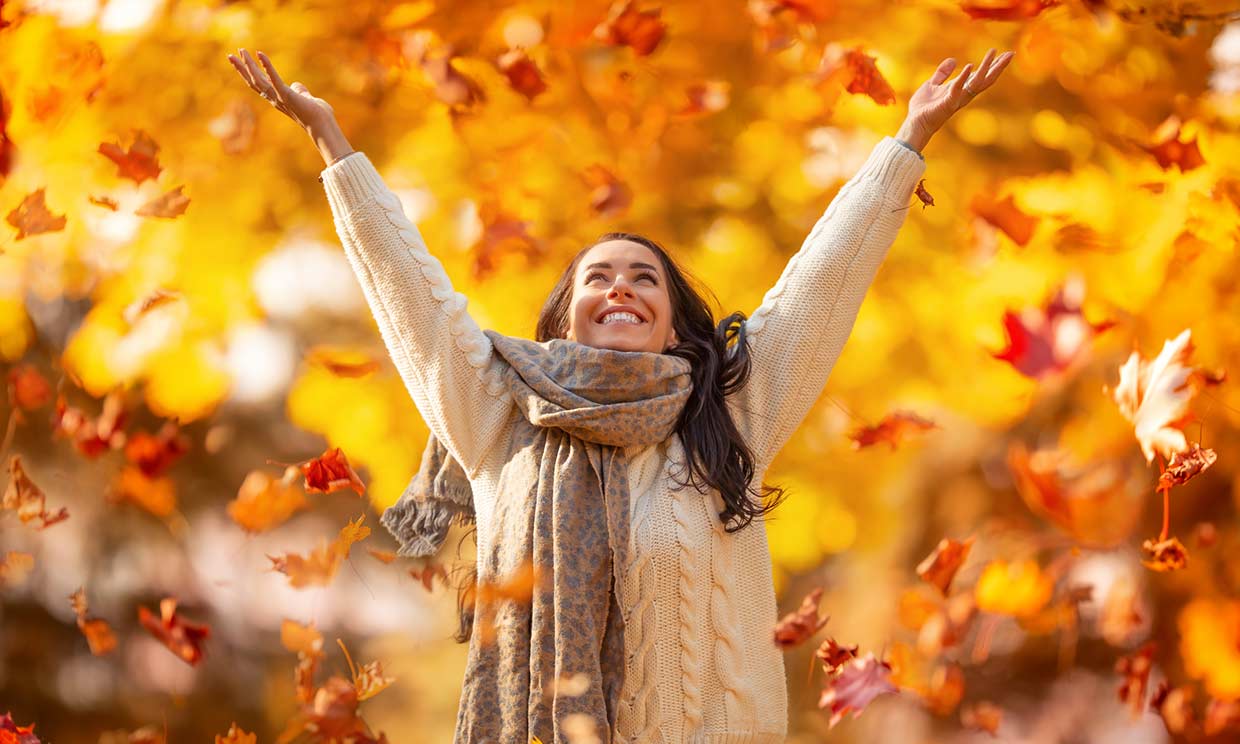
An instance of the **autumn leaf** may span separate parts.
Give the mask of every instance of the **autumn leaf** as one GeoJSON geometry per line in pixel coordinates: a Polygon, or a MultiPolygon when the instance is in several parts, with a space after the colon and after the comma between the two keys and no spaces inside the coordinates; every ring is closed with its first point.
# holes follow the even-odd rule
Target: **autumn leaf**
{"type": "Polygon", "coordinates": [[[166,193],[141,205],[134,213],[139,216],[149,217],[174,218],[184,213],[191,199],[181,193],[184,185],[177,187],[166,193]]]}
{"type": "Polygon", "coordinates": [[[1174,339],[1166,341],[1158,357],[1151,362],[1144,361],[1135,349],[1119,371],[1119,383],[1111,393],[1123,416],[1134,424],[1136,436],[1148,464],[1157,453],[1168,459],[1175,453],[1189,449],[1185,434],[1176,426],[1188,412],[1188,405],[1194,394],[1192,386],[1186,384],[1191,372],[1188,362],[1194,348],[1191,339],[1191,329],[1185,329],[1174,339]]]}
{"type": "Polygon", "coordinates": [[[382,734],[376,739],[365,722],[358,716],[357,709],[359,701],[356,689],[350,681],[333,675],[315,693],[311,702],[301,704],[301,709],[289,722],[285,729],[276,740],[277,744],[288,744],[296,740],[304,733],[310,733],[316,741],[329,742],[349,742],[353,744],[386,744],[386,738],[382,734]]]}
{"type": "Polygon", "coordinates": [[[156,477],[161,475],[178,459],[190,450],[190,441],[181,431],[179,424],[175,421],[168,421],[163,424],[158,432],[153,435],[146,432],[136,432],[129,437],[124,449],[126,460],[148,477],[156,477]]]}
{"type": "Polygon", "coordinates": [[[1190,450],[1173,453],[1164,471],[1160,475],[1158,488],[1162,489],[1184,484],[1208,468],[1216,462],[1217,456],[1214,450],[1207,448],[1202,448],[1198,442],[1192,442],[1190,450]]]}
{"type": "Polygon", "coordinates": [[[1152,659],[1156,646],[1153,642],[1149,642],[1133,654],[1119,658],[1114,669],[1123,679],[1117,691],[1119,701],[1128,703],[1134,717],[1139,716],[1145,707],[1149,678],[1153,665],[1152,659]]]}
{"type": "Polygon", "coordinates": [[[9,550],[5,555],[0,556],[0,586],[13,586],[23,583],[34,566],[34,556],[29,553],[9,550]]]}
{"type": "Polygon", "coordinates": [[[998,352],[992,352],[993,358],[1008,362],[1023,375],[1035,379],[1042,379],[1050,375],[1066,373],[1088,358],[1088,352],[1094,337],[1114,326],[1112,321],[1091,322],[1084,317],[1082,306],[1085,290],[1083,281],[1074,276],[1060,286],[1043,308],[1027,308],[1018,314],[1010,310],[1004,312],[1003,323],[1007,337],[1007,347],[998,352]]]}
{"type": "Polygon", "coordinates": [[[856,658],[858,649],[855,645],[850,647],[839,645],[834,638],[828,638],[823,641],[815,651],[815,656],[823,665],[825,670],[830,674],[834,674],[844,664],[856,658]]]}
{"type": "Polygon", "coordinates": [[[1198,147],[1196,137],[1186,140],[1181,139],[1182,123],[1178,116],[1172,115],[1159,125],[1153,134],[1150,145],[1141,147],[1156,159],[1160,167],[1166,170],[1175,164],[1183,173],[1204,165],[1205,161],[1198,147]]]}
{"type": "Polygon", "coordinates": [[[730,102],[730,82],[723,80],[708,80],[692,83],[685,90],[686,103],[675,114],[680,117],[691,117],[716,113],[727,108],[730,102]]]}
{"type": "Polygon", "coordinates": [[[114,162],[118,168],[117,177],[129,179],[139,184],[148,179],[156,179],[161,171],[158,161],[159,145],[142,130],[134,130],[132,142],[127,149],[123,149],[119,143],[102,142],[98,147],[98,152],[114,162]]]}
{"type": "Polygon", "coordinates": [[[876,67],[876,58],[865,53],[862,47],[846,49],[834,42],[826,46],[816,76],[820,85],[842,84],[848,93],[868,95],[878,105],[889,105],[895,101],[895,92],[876,67]]]}
{"type": "Polygon", "coordinates": [[[967,558],[975,539],[971,536],[963,541],[959,541],[949,538],[943,538],[936,547],[918,566],[916,570],[918,576],[931,585],[937,588],[943,596],[947,596],[954,576],[967,558]]]}
{"type": "Polygon", "coordinates": [[[242,155],[252,150],[257,124],[257,114],[248,99],[233,98],[221,114],[207,121],[207,131],[220,142],[222,151],[229,155],[242,155]]]}
{"type": "Polygon", "coordinates": [[[7,214],[6,221],[18,230],[15,240],[20,240],[33,235],[64,230],[66,223],[65,215],[54,215],[49,211],[45,202],[45,188],[40,188],[26,196],[19,205],[7,214]]]}
{"type": "Polygon", "coordinates": [[[147,475],[138,467],[126,464],[117,474],[107,495],[108,501],[114,504],[130,502],[157,517],[164,518],[171,516],[177,509],[176,483],[169,476],[151,477],[147,475]]]}
{"type": "Polygon", "coordinates": [[[215,740],[215,744],[257,744],[257,736],[252,733],[248,733],[241,729],[233,722],[225,736],[216,735],[215,740]]]}
{"type": "MultiPolygon", "coordinates": [[[[7,179],[10,175],[14,166],[16,151],[15,144],[7,131],[12,111],[12,106],[9,100],[0,89],[0,179],[7,179]]],[[[0,29],[5,28],[6,22],[0,17],[0,29]]]]}
{"type": "Polygon", "coordinates": [[[829,621],[829,615],[818,616],[818,606],[824,591],[822,587],[816,587],[804,598],[798,609],[783,616],[774,626],[773,634],[775,645],[784,649],[801,644],[820,630],[829,621]]]}
{"type": "Polygon", "coordinates": [[[362,515],[357,520],[347,524],[332,543],[324,545],[305,556],[289,553],[279,556],[267,556],[272,563],[272,570],[279,571],[289,577],[289,584],[296,589],[312,585],[326,586],[333,579],[341,561],[347,559],[351,546],[369,535],[371,529],[361,525],[366,515],[362,515]]]}
{"type": "Polygon", "coordinates": [[[44,529],[68,518],[67,508],[63,507],[55,512],[48,512],[46,508],[46,497],[42,490],[29,478],[22,465],[20,455],[12,455],[10,461],[10,480],[3,498],[3,509],[14,511],[23,524],[38,520],[40,523],[37,529],[44,529]]]}
{"type": "Polygon", "coordinates": [[[497,65],[507,78],[511,87],[530,101],[547,90],[547,85],[537,65],[528,55],[524,49],[516,48],[506,52],[498,58],[497,65]]]}
{"type": "Polygon", "coordinates": [[[371,355],[318,345],[308,351],[305,358],[308,363],[322,367],[334,375],[345,378],[359,378],[367,376],[378,370],[381,366],[380,361],[371,355]]]}
{"type": "Polygon", "coordinates": [[[263,470],[254,470],[248,473],[238,491],[236,498],[227,505],[227,511],[231,519],[246,531],[252,533],[265,532],[285,522],[294,514],[309,507],[301,487],[296,481],[301,471],[294,465],[286,468],[283,478],[278,479],[263,470]]]}
{"type": "Polygon", "coordinates": [[[445,566],[442,564],[431,560],[428,564],[420,568],[413,568],[409,569],[410,576],[420,581],[427,592],[432,591],[432,582],[435,577],[439,577],[442,583],[446,585],[449,579],[445,566]]]}
{"type": "Polygon", "coordinates": [[[184,619],[176,610],[177,600],[171,597],[160,600],[160,615],[157,617],[144,606],[138,606],[139,623],[177,656],[192,666],[198,664],[203,655],[202,644],[209,634],[209,627],[204,624],[195,624],[184,619]]]}
{"type": "Polygon", "coordinates": [[[1197,722],[1192,703],[1193,692],[1192,688],[1184,685],[1173,687],[1164,679],[1150,698],[1148,707],[1158,713],[1162,718],[1169,732],[1176,735],[1196,734],[1197,722]]]}
{"type": "Polygon", "coordinates": [[[864,657],[852,660],[844,666],[840,672],[829,680],[819,698],[818,707],[829,709],[831,713],[829,725],[833,728],[847,713],[852,712],[854,717],[858,716],[864,708],[878,696],[897,692],[897,688],[890,682],[891,665],[875,658],[872,652],[864,657]]]}
{"type": "Polygon", "coordinates": [[[1036,562],[1030,560],[1010,562],[1000,559],[987,564],[977,582],[974,591],[978,609],[988,612],[1013,616],[1019,618],[1031,616],[1041,610],[1051,598],[1054,582],[1041,571],[1036,562]]]}
{"type": "Polygon", "coordinates": [[[980,20],[1014,21],[1032,19],[1046,10],[1059,4],[1060,0],[966,0],[960,3],[961,9],[973,19],[980,20]]]}
{"type": "Polygon", "coordinates": [[[1188,560],[1188,551],[1176,537],[1171,537],[1157,541],[1150,539],[1145,540],[1142,545],[1142,551],[1146,558],[1141,561],[1143,565],[1155,571],[1162,572],[1176,571],[1186,567],[1188,560]]]}
{"type": "Polygon", "coordinates": [[[447,105],[456,113],[475,110],[486,98],[482,88],[472,79],[461,73],[453,64],[454,51],[452,45],[436,43],[434,33],[424,30],[411,33],[405,42],[404,49],[406,56],[419,66],[433,86],[436,98],[447,105]]]}
{"type": "Polygon", "coordinates": [[[928,684],[922,696],[923,702],[932,713],[939,716],[945,716],[955,711],[963,698],[965,684],[963,671],[959,665],[954,663],[938,664],[932,673],[928,684]]]}
{"type": "Polygon", "coordinates": [[[161,287],[154,290],[130,304],[122,312],[122,317],[129,326],[135,326],[139,320],[151,311],[183,299],[182,292],[166,289],[161,287]]]}
{"type": "Polygon", "coordinates": [[[933,196],[925,189],[925,179],[921,179],[918,183],[914,191],[915,196],[923,203],[923,210],[928,206],[934,206],[935,204],[933,196]]]}
{"type": "Polygon", "coordinates": [[[632,203],[632,191],[610,171],[598,164],[593,164],[587,168],[584,174],[584,178],[590,190],[590,204],[592,209],[601,216],[613,217],[626,211],[632,203]]]}
{"type": "Polygon", "coordinates": [[[508,601],[525,603],[530,601],[535,588],[543,583],[544,579],[530,561],[525,561],[515,570],[501,580],[479,580],[475,590],[478,604],[490,604],[502,601],[508,601]]]}
{"type": "Polygon", "coordinates": [[[34,733],[34,723],[27,726],[19,726],[12,720],[11,713],[7,712],[0,718],[0,744],[40,744],[40,741],[34,733]]]}
{"type": "Polygon", "coordinates": [[[637,56],[648,56],[658,47],[666,32],[666,26],[660,19],[661,9],[641,11],[635,9],[633,0],[620,0],[612,4],[606,19],[595,28],[594,37],[612,46],[629,46],[637,56]]]}
{"type": "Polygon", "coordinates": [[[1001,708],[994,704],[986,701],[982,701],[963,707],[960,714],[961,724],[967,728],[989,733],[993,736],[997,736],[999,727],[1001,726],[1003,713],[1001,708]]]}
{"type": "Polygon", "coordinates": [[[900,443],[916,432],[932,430],[940,427],[932,421],[907,411],[896,411],[886,415],[877,425],[860,427],[850,435],[853,450],[858,450],[882,442],[888,443],[891,450],[895,450],[900,443]]]}
{"type": "Polygon", "coordinates": [[[342,450],[338,447],[327,450],[318,457],[296,464],[305,477],[304,486],[307,493],[321,493],[328,494],[347,489],[353,490],[359,497],[365,494],[366,487],[358,475],[352,468],[342,450]]]}
{"type": "Polygon", "coordinates": [[[108,623],[104,620],[90,617],[87,600],[83,588],[78,588],[69,598],[70,604],[74,611],[78,628],[86,638],[92,654],[96,656],[106,655],[116,648],[117,642],[115,635],[108,623]]]}
{"type": "Polygon", "coordinates": [[[360,666],[355,666],[347,648],[341,639],[336,640],[345,655],[350,671],[358,702],[367,700],[380,692],[394,682],[394,678],[384,675],[380,662],[376,661],[360,666]]]}
{"type": "Polygon", "coordinates": [[[294,675],[295,688],[299,702],[308,703],[312,701],[315,693],[314,676],[319,663],[324,658],[322,634],[312,624],[302,625],[286,618],[281,624],[281,641],[285,648],[298,654],[298,663],[294,675]]]}
{"type": "Polygon", "coordinates": [[[1000,201],[989,192],[984,191],[977,194],[970,203],[970,209],[976,216],[1005,234],[1021,247],[1026,246],[1032,238],[1035,230],[1039,223],[1039,218],[1025,213],[1016,205],[1014,197],[1010,194],[1000,201]]]}
{"type": "Polygon", "coordinates": [[[385,564],[390,564],[395,561],[397,557],[396,553],[390,551],[377,549],[369,546],[366,551],[373,557],[385,564]]]}
{"type": "Polygon", "coordinates": [[[10,369],[7,377],[8,385],[8,397],[10,405],[25,411],[32,411],[42,407],[51,401],[52,393],[52,388],[44,376],[32,364],[18,364],[10,369]]]}
{"type": "Polygon", "coordinates": [[[69,406],[63,395],[58,396],[53,417],[53,437],[70,437],[79,453],[94,459],[107,451],[122,448],[128,438],[123,428],[127,419],[124,391],[118,388],[105,397],[100,414],[93,419],[79,408],[69,406]]]}
{"type": "Polygon", "coordinates": [[[533,260],[540,255],[540,244],[528,231],[530,223],[503,211],[493,203],[487,202],[480,207],[479,216],[483,225],[483,232],[477,243],[471,249],[474,255],[473,272],[475,278],[481,280],[491,275],[498,267],[499,261],[510,255],[522,255],[528,260],[533,260]]]}
{"type": "Polygon", "coordinates": [[[1228,731],[1233,732],[1240,728],[1240,701],[1211,698],[1206,707],[1202,729],[1205,736],[1215,736],[1228,731]]]}
{"type": "Polygon", "coordinates": [[[1009,445],[1006,462],[1020,496],[1033,513],[1049,521],[1081,544],[1099,547],[1113,547],[1128,538],[1139,520],[1140,510],[1136,507],[1141,496],[1134,490],[1128,461],[1112,461],[1077,464],[1066,452],[1056,449],[1045,449],[1030,453],[1022,442],[1015,441],[1009,445]]]}

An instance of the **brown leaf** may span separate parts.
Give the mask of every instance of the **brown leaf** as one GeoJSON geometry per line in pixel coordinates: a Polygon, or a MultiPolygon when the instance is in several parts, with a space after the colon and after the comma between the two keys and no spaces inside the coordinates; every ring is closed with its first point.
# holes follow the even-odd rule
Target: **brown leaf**
{"type": "Polygon", "coordinates": [[[454,112],[463,112],[472,110],[485,101],[485,94],[477,83],[457,70],[453,64],[454,50],[451,44],[436,44],[433,33],[423,30],[409,34],[404,43],[404,54],[419,65],[434,87],[436,97],[454,112]]]}
{"type": "Polygon", "coordinates": [[[1158,490],[1168,489],[1177,485],[1182,485],[1214,464],[1217,459],[1217,455],[1214,450],[1200,447],[1200,443],[1192,442],[1190,450],[1174,452],[1164,471],[1159,477],[1158,490]]]}
{"type": "Polygon", "coordinates": [[[68,518],[67,508],[63,507],[53,513],[46,511],[46,496],[38,486],[28,477],[23,468],[20,455],[13,455],[10,460],[10,480],[3,498],[3,509],[15,511],[23,524],[37,520],[41,523],[36,529],[44,529],[68,518]]]}
{"type": "Polygon", "coordinates": [[[312,624],[302,625],[286,618],[281,625],[281,641],[285,648],[298,654],[298,664],[295,670],[294,679],[298,701],[304,704],[313,701],[315,688],[313,680],[319,661],[324,658],[322,634],[312,624]]]}
{"type": "Polygon", "coordinates": [[[967,558],[975,538],[971,536],[963,541],[958,541],[948,538],[943,538],[932,552],[918,565],[916,572],[920,578],[939,589],[940,593],[946,597],[951,583],[956,573],[967,558]]]}
{"type": "Polygon", "coordinates": [[[366,515],[362,515],[357,520],[347,524],[331,544],[324,545],[305,556],[289,553],[279,556],[267,556],[272,563],[272,570],[278,571],[288,576],[290,585],[295,588],[302,588],[312,585],[326,586],[332,580],[341,562],[347,558],[352,545],[370,535],[370,528],[361,525],[366,515]]]}
{"type": "Polygon", "coordinates": [[[87,640],[92,654],[96,656],[102,656],[114,650],[117,644],[116,638],[109,624],[103,620],[89,617],[87,601],[83,589],[79,588],[68,598],[75,613],[78,627],[87,640]]]}
{"type": "Polygon", "coordinates": [[[633,196],[631,189],[611,172],[599,164],[594,164],[585,169],[584,178],[591,190],[590,195],[591,208],[601,216],[613,217],[623,213],[631,206],[633,196]]]}
{"type": "Polygon", "coordinates": [[[818,606],[824,591],[822,587],[817,587],[804,597],[798,609],[783,616],[775,625],[773,631],[774,642],[778,647],[787,648],[801,644],[820,630],[829,621],[829,615],[818,616],[818,606]]]}
{"type": "Polygon", "coordinates": [[[174,218],[184,213],[191,199],[181,193],[185,185],[181,185],[141,206],[134,212],[137,216],[168,218],[174,218]]]}
{"type": "Polygon", "coordinates": [[[723,80],[709,80],[692,83],[685,90],[686,103],[675,115],[679,117],[691,117],[715,113],[727,108],[730,102],[730,83],[723,80]]]}
{"type": "Polygon", "coordinates": [[[917,185],[914,193],[923,204],[923,210],[928,206],[934,206],[935,204],[933,197],[924,187],[925,179],[921,179],[917,185]]]}
{"type": "Polygon", "coordinates": [[[891,450],[895,450],[900,442],[904,441],[913,433],[940,428],[937,424],[914,413],[906,411],[896,411],[886,415],[878,424],[859,428],[850,435],[853,450],[858,450],[882,442],[887,442],[891,450]]]}
{"type": "Polygon", "coordinates": [[[1207,704],[1204,717],[1203,731],[1206,736],[1216,736],[1225,732],[1235,732],[1240,729],[1240,701],[1211,698],[1207,704]]]}
{"type": "Polygon", "coordinates": [[[228,514],[233,521],[249,533],[265,532],[285,522],[294,514],[309,507],[301,487],[296,481],[301,472],[294,466],[286,468],[283,478],[279,479],[264,471],[256,470],[249,472],[239,489],[236,498],[227,505],[228,514]]]}
{"type": "Polygon", "coordinates": [[[1169,732],[1175,735],[1187,735],[1196,731],[1198,725],[1192,704],[1193,690],[1186,686],[1171,687],[1168,682],[1163,680],[1149,701],[1149,707],[1157,712],[1162,718],[1169,732]]]}
{"type": "Polygon", "coordinates": [[[42,407],[51,401],[52,393],[52,388],[46,379],[33,364],[17,364],[8,373],[8,394],[10,405],[19,408],[24,411],[31,411],[42,407]]]}
{"type": "Polygon", "coordinates": [[[257,114],[247,98],[234,98],[228,105],[224,112],[207,122],[207,131],[220,142],[222,151],[229,155],[241,155],[250,151],[254,140],[257,124],[257,114]]]}
{"type": "Polygon", "coordinates": [[[868,653],[864,658],[855,659],[845,665],[837,675],[829,680],[821,694],[818,703],[818,708],[828,708],[831,713],[829,725],[833,728],[850,710],[856,718],[872,700],[881,695],[897,692],[897,688],[891,683],[889,678],[892,668],[890,664],[876,659],[872,653],[868,653]]]}
{"type": "Polygon", "coordinates": [[[876,58],[867,54],[860,46],[849,49],[845,49],[837,43],[831,42],[825,49],[816,77],[820,85],[842,84],[848,93],[868,95],[878,105],[889,105],[895,102],[895,92],[876,67],[876,58]]]}
{"type": "Polygon", "coordinates": [[[537,65],[528,55],[524,49],[516,48],[506,52],[498,58],[497,63],[499,68],[506,76],[511,87],[530,101],[547,90],[547,85],[537,65]]]}
{"type": "Polygon", "coordinates": [[[171,597],[160,600],[160,615],[157,617],[144,606],[138,608],[139,621],[150,633],[177,656],[191,665],[197,665],[203,656],[202,644],[209,634],[209,627],[204,624],[196,624],[186,620],[176,612],[177,601],[171,597]]]}
{"type": "Polygon", "coordinates": [[[98,148],[98,152],[114,162],[118,167],[118,177],[130,179],[139,184],[148,179],[156,179],[161,171],[158,161],[159,145],[142,130],[134,130],[132,142],[127,149],[122,149],[119,143],[101,143],[98,148]]]}
{"type": "Polygon", "coordinates": [[[177,506],[176,484],[169,476],[149,477],[138,467],[126,464],[116,476],[107,496],[110,503],[117,504],[129,502],[160,518],[170,517],[176,510],[177,506]]]}
{"type": "Polygon", "coordinates": [[[1165,170],[1176,164],[1183,173],[1196,168],[1206,163],[1198,147],[1196,137],[1188,140],[1181,140],[1181,129],[1182,123],[1178,116],[1172,115],[1161,123],[1152,136],[1151,144],[1141,148],[1153,156],[1161,167],[1165,170]]]}
{"type": "Polygon", "coordinates": [[[409,574],[414,578],[421,582],[426,591],[431,591],[433,579],[438,576],[442,583],[446,585],[449,579],[445,566],[436,562],[432,561],[420,568],[413,568],[409,569],[409,574]]]}
{"type": "Polygon", "coordinates": [[[114,212],[118,210],[119,206],[117,201],[107,196],[97,197],[88,194],[88,199],[89,203],[106,208],[107,209],[114,212]]]}
{"type": "Polygon", "coordinates": [[[15,240],[20,240],[33,235],[64,230],[66,223],[65,215],[53,215],[48,209],[45,203],[45,188],[40,188],[26,196],[19,205],[6,215],[6,221],[18,230],[15,240]]]}
{"type": "Polygon", "coordinates": [[[124,448],[126,460],[151,478],[162,475],[176,460],[189,451],[190,441],[181,431],[177,421],[170,420],[165,422],[158,432],[153,435],[146,432],[137,432],[129,438],[124,448]]]}
{"type": "Polygon", "coordinates": [[[1027,20],[1037,16],[1045,10],[1059,4],[1060,0],[964,0],[960,5],[962,10],[973,19],[1005,21],[1027,20]]]}
{"type": "Polygon", "coordinates": [[[642,11],[635,10],[633,0],[620,0],[612,4],[607,18],[594,29],[594,36],[605,43],[615,46],[629,46],[637,56],[648,56],[656,49],[666,33],[666,26],[660,19],[661,9],[642,11]]]}
{"type": "Polygon", "coordinates": [[[1147,556],[1149,560],[1142,560],[1142,564],[1151,569],[1160,572],[1167,572],[1181,569],[1186,566],[1188,559],[1188,550],[1173,536],[1158,542],[1151,539],[1145,540],[1142,545],[1142,552],[1147,556]]]}
{"type": "Polygon", "coordinates": [[[833,674],[838,671],[839,667],[857,657],[858,646],[849,647],[839,645],[834,638],[828,638],[823,641],[815,651],[815,656],[823,665],[826,672],[833,674]]]}

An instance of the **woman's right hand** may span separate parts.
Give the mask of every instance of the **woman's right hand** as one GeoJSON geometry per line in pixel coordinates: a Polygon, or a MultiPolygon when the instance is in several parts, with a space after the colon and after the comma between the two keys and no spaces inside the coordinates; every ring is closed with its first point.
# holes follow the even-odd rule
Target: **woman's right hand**
{"type": "Polygon", "coordinates": [[[306,86],[299,82],[286,85],[267,56],[261,50],[257,53],[262,66],[252,58],[246,49],[240,49],[238,56],[228,55],[229,60],[249,86],[277,109],[308,131],[322,127],[335,120],[333,108],[326,101],[311,94],[306,86]]]}

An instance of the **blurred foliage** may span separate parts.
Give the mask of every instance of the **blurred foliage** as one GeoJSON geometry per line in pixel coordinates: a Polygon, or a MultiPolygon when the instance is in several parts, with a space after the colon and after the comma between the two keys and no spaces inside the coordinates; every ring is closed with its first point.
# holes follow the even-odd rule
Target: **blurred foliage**
{"type": "MultiPolygon", "coordinates": [[[[786,0],[638,3],[471,0],[392,2],[43,2],[0,4],[0,209],[8,216],[0,256],[0,354],[11,368],[7,449],[66,519],[41,530],[6,511],[0,534],[0,709],[55,743],[97,742],[109,730],[128,741],[199,741],[237,725],[271,742],[305,702],[292,673],[300,657],[279,641],[286,618],[323,631],[321,688],[340,695],[366,687],[332,640],[346,638],[359,660],[380,659],[395,682],[360,709],[392,742],[450,740],[465,649],[451,642],[455,596],[418,567],[390,561],[381,529],[343,555],[327,543],[350,521],[393,504],[415,469],[427,432],[384,351],[338,243],[316,173],[323,166],[308,138],[246,88],[224,57],[241,47],[264,50],[283,73],[331,103],[349,140],[378,166],[483,326],[525,336],[567,258],[602,231],[630,229],[662,241],[718,295],[720,312],[754,309],[838,189],[881,136],[897,131],[907,98],[945,56],[977,61],[989,46],[1017,52],[1003,80],[940,131],[927,149],[929,208],[914,201],[821,400],[767,475],[793,492],[767,526],[783,610],[820,586],[831,637],[884,655],[901,690],[835,728],[832,741],[964,742],[1000,709],[999,740],[1031,742],[1230,740],[1228,701],[1240,698],[1240,467],[1240,394],[1225,373],[1240,368],[1240,9],[1233,0],[912,1],[786,0]],[[1163,514],[1156,473],[1115,399],[1122,363],[1135,350],[1146,361],[1189,328],[1182,372],[1195,371],[1171,426],[1218,454],[1216,463],[1168,494],[1170,529],[1189,553],[1183,569],[1155,572],[1141,564],[1163,514]],[[298,500],[306,462],[339,447],[366,483],[364,500],[347,490],[298,500]],[[873,57],[897,102],[849,93],[819,62],[854,47],[873,57]],[[293,589],[264,555],[317,552],[342,568],[326,588],[293,589]],[[976,539],[937,593],[913,571],[943,537],[976,539]],[[83,635],[91,617],[111,624],[117,648],[97,657],[83,635]],[[229,503],[287,497],[243,531],[229,503]],[[195,622],[210,627],[200,664],[183,645],[195,622]],[[901,410],[934,424],[914,431],[888,416],[901,410]],[[160,621],[154,609],[168,596],[180,601],[160,621]],[[89,609],[68,600],[82,586],[89,609]]],[[[789,648],[790,742],[819,741],[829,728],[810,646],[789,648]]]]}

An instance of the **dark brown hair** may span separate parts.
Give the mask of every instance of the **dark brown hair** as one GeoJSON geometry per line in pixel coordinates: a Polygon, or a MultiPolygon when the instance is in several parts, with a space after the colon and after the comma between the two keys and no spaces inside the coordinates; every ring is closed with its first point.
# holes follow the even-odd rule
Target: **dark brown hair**
{"type": "MultiPolygon", "coordinates": [[[[551,291],[538,317],[535,339],[540,342],[567,336],[577,266],[585,253],[601,242],[624,239],[647,247],[661,260],[668,288],[677,343],[664,353],[690,361],[693,390],[675,426],[684,446],[688,468],[686,485],[704,494],[717,489],[726,508],[719,515],[726,532],[735,532],[762,518],[782,502],[787,493],[780,487],[763,485],[753,488],[754,458],[725,405],[725,397],[741,389],[747,381],[752,363],[746,338],[745,313],[734,312],[716,323],[706,298],[708,294],[718,304],[717,298],[669,255],[657,242],[635,233],[608,232],[577,252],[551,291]]],[[[461,585],[458,597],[460,625],[454,637],[459,643],[468,641],[472,625],[476,566],[461,585]]]]}

